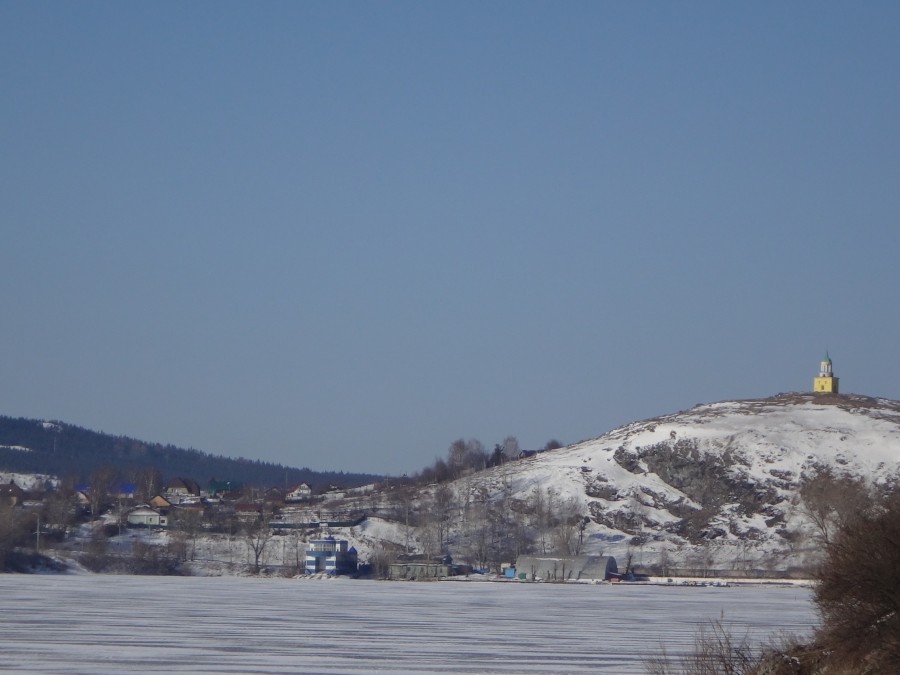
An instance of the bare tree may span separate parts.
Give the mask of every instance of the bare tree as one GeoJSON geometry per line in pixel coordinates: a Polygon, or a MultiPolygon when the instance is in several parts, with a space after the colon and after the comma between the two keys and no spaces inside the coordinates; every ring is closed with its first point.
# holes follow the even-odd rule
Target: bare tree
{"type": "Polygon", "coordinates": [[[272,536],[271,530],[269,526],[269,521],[272,514],[270,510],[263,507],[260,511],[259,517],[245,524],[242,530],[243,537],[248,549],[248,554],[252,561],[252,569],[254,574],[259,574],[263,563],[265,559],[264,555],[269,542],[272,536]]]}
{"type": "Polygon", "coordinates": [[[464,512],[461,537],[461,546],[466,562],[474,567],[482,567],[487,564],[491,539],[491,519],[490,515],[491,507],[489,494],[485,486],[479,486],[473,490],[468,507],[464,512]]]}
{"type": "Polygon", "coordinates": [[[445,460],[439,458],[434,462],[433,473],[433,478],[434,482],[439,483],[447,482],[447,481],[452,480],[453,476],[451,469],[445,460]]]}
{"type": "Polygon", "coordinates": [[[450,520],[450,506],[453,492],[447,485],[437,485],[430,491],[420,493],[410,514],[412,520],[416,525],[416,531],[421,547],[426,554],[435,556],[443,553],[450,520]]]}
{"type": "Polygon", "coordinates": [[[178,573],[179,558],[172,554],[172,548],[155,545],[139,540],[132,543],[130,556],[124,561],[126,568],[131,574],[152,575],[170,575],[178,573]]]}
{"type": "Polygon", "coordinates": [[[779,646],[758,650],[744,638],[736,638],[719,623],[699,633],[692,653],[676,658],[661,654],[646,660],[645,668],[655,675],[717,675],[721,673],[740,675],[816,675],[828,673],[857,673],[869,675],[900,672],[900,537],[900,492],[895,492],[883,499],[869,498],[859,500],[859,493],[854,491],[855,511],[842,514],[836,525],[826,508],[820,535],[827,538],[824,561],[818,571],[814,597],[823,622],[809,645],[786,641],[779,646]]]}
{"type": "Polygon", "coordinates": [[[476,439],[469,439],[466,444],[465,464],[467,469],[476,471],[480,471],[486,468],[488,456],[482,443],[476,439]]]}
{"type": "Polygon", "coordinates": [[[97,572],[102,571],[108,567],[110,563],[109,548],[109,542],[103,527],[94,527],[89,538],[84,547],[84,550],[80,559],[83,565],[92,571],[97,572]]]}
{"type": "Polygon", "coordinates": [[[195,560],[196,556],[196,543],[203,526],[204,516],[203,511],[193,508],[173,508],[170,514],[173,538],[180,543],[179,553],[182,561],[195,560]]]}
{"type": "Polygon", "coordinates": [[[22,543],[27,535],[27,531],[19,515],[20,510],[15,508],[13,504],[0,498],[0,571],[5,570],[16,547],[22,543]]]}
{"type": "Polygon", "coordinates": [[[448,485],[439,485],[434,490],[430,502],[430,507],[426,514],[426,525],[434,529],[436,539],[431,543],[437,547],[433,552],[437,554],[443,554],[445,550],[448,532],[452,518],[452,511],[454,504],[454,492],[448,485]]]}
{"type": "Polygon", "coordinates": [[[533,528],[537,534],[537,541],[541,553],[545,554],[549,552],[553,517],[552,512],[555,506],[556,494],[551,488],[543,489],[537,486],[532,492],[527,502],[527,512],[533,528]]]}
{"type": "Polygon", "coordinates": [[[461,438],[454,441],[448,449],[447,458],[447,464],[452,478],[455,479],[461,476],[465,468],[466,446],[466,441],[461,438]]]}
{"type": "Polygon", "coordinates": [[[373,549],[369,562],[371,566],[373,576],[380,579],[387,579],[390,575],[390,567],[392,563],[396,558],[399,552],[397,551],[396,546],[387,542],[383,542],[373,549]]]}
{"type": "MultiPolygon", "coordinates": [[[[520,554],[531,551],[534,541],[530,519],[528,500],[519,499],[514,497],[513,483],[508,475],[501,475],[501,487],[487,503],[487,512],[490,525],[490,546],[487,560],[493,569],[499,570],[503,563],[514,562],[520,554]]],[[[501,470],[501,474],[505,474],[505,470],[501,470]]]]}
{"type": "Polygon", "coordinates": [[[537,542],[542,553],[556,552],[568,555],[577,545],[579,509],[577,503],[574,499],[562,500],[556,490],[549,487],[545,489],[535,488],[528,502],[528,508],[537,537],[537,542]]]}
{"type": "MultiPolygon", "coordinates": [[[[694,651],[674,659],[664,652],[645,659],[644,665],[649,675],[752,675],[763,672],[759,668],[760,659],[747,634],[737,638],[726,626],[719,622],[714,622],[708,625],[701,625],[695,637],[694,651]]],[[[781,673],[793,673],[801,671],[776,670],[764,672],[781,673]]]]}
{"type": "Polygon", "coordinates": [[[48,492],[43,501],[41,512],[42,519],[50,532],[55,532],[65,536],[69,527],[75,522],[76,506],[72,492],[58,489],[48,492]]]}
{"type": "Polygon", "coordinates": [[[658,563],[659,573],[663,576],[668,576],[670,572],[670,558],[668,545],[664,543],[660,551],[658,563]]]}
{"type": "Polygon", "coordinates": [[[844,527],[855,518],[858,514],[871,500],[871,494],[863,480],[857,477],[836,474],[830,467],[823,467],[813,476],[801,481],[799,491],[801,502],[800,511],[814,526],[821,542],[827,546],[835,532],[844,527]]]}
{"type": "Polygon", "coordinates": [[[448,449],[447,466],[452,479],[457,479],[469,472],[483,469],[486,465],[487,457],[482,443],[476,439],[465,440],[461,438],[454,441],[448,449]]]}
{"type": "Polygon", "coordinates": [[[405,552],[410,553],[414,529],[417,523],[417,514],[415,506],[415,489],[404,480],[392,486],[384,495],[385,516],[399,522],[403,528],[405,552]]]}
{"type": "Polygon", "coordinates": [[[90,474],[88,496],[91,513],[91,518],[93,522],[101,513],[103,508],[108,502],[110,493],[114,486],[117,476],[117,470],[113,467],[108,465],[97,468],[90,474]]]}
{"type": "Polygon", "coordinates": [[[517,458],[520,452],[519,442],[515,436],[507,436],[502,443],[503,453],[507,460],[512,460],[517,458]]]}
{"type": "Polygon", "coordinates": [[[900,558],[900,493],[895,493],[883,505],[870,502],[868,508],[860,508],[855,517],[846,521],[832,536],[826,548],[826,557],[819,574],[819,583],[815,590],[815,599],[822,614],[823,626],[818,637],[821,645],[832,654],[837,672],[881,673],[900,672],[900,558]]]}
{"type": "Polygon", "coordinates": [[[580,511],[578,502],[574,497],[566,500],[559,502],[553,519],[555,523],[553,541],[556,552],[568,556],[579,555],[582,549],[583,541],[583,517],[580,511]]]}
{"type": "Polygon", "coordinates": [[[155,467],[148,466],[139,468],[134,474],[135,490],[135,496],[140,501],[146,502],[156,495],[160,493],[163,484],[161,472],[155,467]]]}

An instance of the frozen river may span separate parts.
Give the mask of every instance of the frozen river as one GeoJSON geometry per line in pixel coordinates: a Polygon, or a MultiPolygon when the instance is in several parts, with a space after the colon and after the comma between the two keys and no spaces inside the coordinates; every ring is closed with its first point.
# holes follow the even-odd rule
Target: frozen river
{"type": "Polygon", "coordinates": [[[49,673],[71,672],[352,673],[642,673],[642,658],[663,644],[670,655],[690,648],[698,624],[720,619],[741,636],[748,630],[762,640],[779,632],[806,633],[817,620],[807,589],[776,587],[697,588],[611,585],[563,585],[471,582],[414,583],[365,581],[67,575],[59,576],[0,575],[0,670],[49,673]]]}

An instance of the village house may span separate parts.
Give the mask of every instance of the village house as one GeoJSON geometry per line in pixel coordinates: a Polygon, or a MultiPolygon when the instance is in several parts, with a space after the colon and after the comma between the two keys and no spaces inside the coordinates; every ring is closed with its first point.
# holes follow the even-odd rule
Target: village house
{"type": "Polygon", "coordinates": [[[347,489],[341,486],[335,485],[331,485],[324,493],[325,498],[330,499],[344,499],[347,495],[347,489]]]}
{"type": "Polygon", "coordinates": [[[82,489],[76,488],[73,494],[74,499],[79,508],[85,509],[89,508],[90,502],[89,491],[86,489],[82,489]]]}
{"type": "Polygon", "coordinates": [[[309,484],[305,482],[303,482],[291,488],[289,492],[285,496],[284,502],[291,503],[303,501],[309,499],[312,495],[312,490],[309,484]]]}
{"type": "Polygon", "coordinates": [[[134,483],[122,483],[117,486],[116,491],[116,497],[119,499],[134,499],[135,495],[136,487],[134,483]]]}
{"type": "Polygon", "coordinates": [[[171,503],[176,504],[193,501],[199,501],[201,492],[198,484],[193,479],[180,477],[176,477],[169,481],[164,490],[164,495],[171,503]]]}
{"type": "Polygon", "coordinates": [[[263,493],[263,500],[270,503],[277,503],[284,502],[285,496],[283,489],[276,487],[269,487],[263,493]]]}
{"type": "Polygon", "coordinates": [[[25,491],[18,487],[11,479],[8,484],[4,484],[0,485],[0,504],[4,504],[8,506],[15,506],[21,503],[25,497],[25,491]]]}
{"type": "Polygon", "coordinates": [[[149,500],[149,506],[162,512],[164,512],[173,505],[172,503],[162,495],[156,495],[149,500]]]}
{"type": "Polygon", "coordinates": [[[127,517],[127,525],[130,527],[165,527],[168,523],[168,518],[149,506],[143,505],[135,508],[128,512],[127,517]]]}
{"type": "Polygon", "coordinates": [[[235,500],[240,498],[241,491],[243,487],[241,483],[225,480],[220,481],[214,479],[209,481],[206,491],[207,499],[211,500],[222,499],[226,499],[235,500]]]}

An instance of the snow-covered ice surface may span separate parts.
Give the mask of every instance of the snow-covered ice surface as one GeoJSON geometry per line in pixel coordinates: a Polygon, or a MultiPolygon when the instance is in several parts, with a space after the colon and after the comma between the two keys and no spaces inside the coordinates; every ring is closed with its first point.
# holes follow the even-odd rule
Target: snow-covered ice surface
{"type": "Polygon", "coordinates": [[[168,672],[275,673],[643,673],[642,659],[664,646],[670,655],[690,649],[698,624],[720,619],[740,637],[746,632],[762,641],[786,631],[802,636],[817,622],[809,590],[795,587],[703,588],[614,585],[563,585],[508,583],[436,583],[234,578],[190,578],[78,575],[44,576],[0,575],[0,597],[6,610],[0,614],[3,671],[55,673],[168,672]]]}

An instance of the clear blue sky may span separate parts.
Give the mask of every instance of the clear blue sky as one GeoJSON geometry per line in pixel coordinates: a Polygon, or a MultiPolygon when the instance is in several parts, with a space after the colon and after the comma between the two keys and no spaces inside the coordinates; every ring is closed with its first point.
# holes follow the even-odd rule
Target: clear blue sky
{"type": "Polygon", "coordinates": [[[420,469],[459,437],[478,438],[488,447],[512,434],[527,448],[597,436],[617,425],[710,401],[808,389],[827,348],[844,391],[900,398],[900,3],[327,2],[51,3],[0,1],[0,253],[4,286],[0,302],[0,414],[54,419],[137,438],[315,468],[401,473],[420,469]]]}

